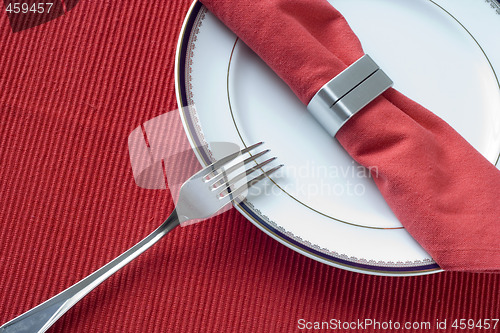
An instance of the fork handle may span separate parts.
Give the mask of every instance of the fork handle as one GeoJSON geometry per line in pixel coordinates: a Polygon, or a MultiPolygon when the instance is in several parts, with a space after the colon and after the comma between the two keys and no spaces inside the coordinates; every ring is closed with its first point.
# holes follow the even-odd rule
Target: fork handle
{"type": "Polygon", "coordinates": [[[62,292],[1,326],[0,333],[44,332],[50,327],[67,311],[80,300],[105,280],[152,246],[170,231],[179,225],[179,219],[175,208],[168,219],[149,235],[132,247],[99,269],[62,292]]]}

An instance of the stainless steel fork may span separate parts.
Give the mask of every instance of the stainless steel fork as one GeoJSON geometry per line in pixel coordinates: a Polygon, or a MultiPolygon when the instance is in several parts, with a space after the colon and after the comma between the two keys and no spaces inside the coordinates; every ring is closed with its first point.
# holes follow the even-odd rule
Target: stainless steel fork
{"type": "Polygon", "coordinates": [[[48,300],[6,323],[0,327],[0,333],[27,332],[44,332],[52,325],[67,311],[80,300],[101,283],[145,251],[176,227],[187,220],[208,218],[229,203],[242,199],[248,188],[262,180],[279,169],[282,165],[271,168],[264,172],[262,168],[276,158],[268,159],[260,163],[256,162],[259,157],[266,154],[269,149],[253,155],[248,153],[260,146],[262,142],[227,156],[197,172],[182,185],[176,207],[167,220],[149,235],[131,248],[107,264],[77,283],[48,300]],[[250,180],[246,178],[255,173],[259,174],[250,180]],[[246,168],[253,161],[254,167],[246,168]],[[240,156],[243,161],[234,161],[240,156]],[[244,154],[251,155],[243,160],[244,154]]]}

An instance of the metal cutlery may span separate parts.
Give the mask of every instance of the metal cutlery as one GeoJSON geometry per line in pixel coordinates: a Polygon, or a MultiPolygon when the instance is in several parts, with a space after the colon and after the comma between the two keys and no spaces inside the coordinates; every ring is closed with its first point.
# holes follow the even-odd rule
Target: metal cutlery
{"type": "Polygon", "coordinates": [[[1,326],[0,333],[27,332],[44,332],[75,304],[100,284],[149,248],[164,236],[182,223],[194,219],[203,219],[211,216],[227,204],[243,200],[249,187],[253,186],[279,169],[282,165],[271,167],[265,172],[262,168],[272,162],[276,158],[271,158],[259,163],[258,159],[269,151],[268,149],[252,155],[249,153],[260,146],[261,142],[227,156],[206,167],[195,174],[182,185],[176,207],[169,217],[155,230],[151,234],[104,266],[72,286],[46,301],[1,326]]]}

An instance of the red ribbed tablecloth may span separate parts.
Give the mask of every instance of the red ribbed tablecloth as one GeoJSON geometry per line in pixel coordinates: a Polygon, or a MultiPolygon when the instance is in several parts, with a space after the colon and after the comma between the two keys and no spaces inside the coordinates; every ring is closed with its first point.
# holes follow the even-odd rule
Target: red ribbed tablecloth
{"type": "MultiPolygon", "coordinates": [[[[135,184],[129,161],[127,138],[134,128],[154,117],[177,108],[174,90],[174,61],[177,38],[190,0],[156,2],[135,0],[124,2],[82,0],[63,16],[37,27],[13,33],[6,15],[0,16],[0,322],[5,322],[61,291],[109,261],[151,232],[174,209],[169,190],[145,190],[135,184]]],[[[443,273],[420,277],[398,278],[371,276],[348,272],[321,264],[289,250],[261,232],[233,209],[206,222],[177,230],[109,280],[67,313],[53,328],[53,332],[296,332],[303,322],[371,320],[381,322],[430,322],[436,332],[436,321],[447,321],[448,332],[458,332],[452,325],[455,320],[500,318],[500,274],[443,273]]],[[[403,328],[395,331],[423,331],[403,328]]]]}

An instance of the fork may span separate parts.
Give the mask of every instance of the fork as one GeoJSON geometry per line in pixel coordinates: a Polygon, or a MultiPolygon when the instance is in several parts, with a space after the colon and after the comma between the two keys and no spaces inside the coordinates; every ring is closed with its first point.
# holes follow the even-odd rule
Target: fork
{"type": "Polygon", "coordinates": [[[27,332],[44,332],[50,327],[69,309],[96,287],[153,245],[169,232],[184,222],[195,219],[202,219],[210,217],[227,204],[241,201],[247,192],[248,188],[263,180],[283,166],[279,165],[265,171],[261,168],[273,161],[276,157],[270,158],[258,164],[256,160],[270,150],[265,150],[253,155],[249,152],[262,145],[260,142],[235,153],[228,155],[199,171],[186,181],[181,187],[177,204],[170,216],[154,231],[135,245],[99,269],[62,292],[6,323],[0,327],[0,333],[27,332]],[[235,164],[230,164],[238,157],[248,153],[249,157],[235,164]],[[247,177],[260,170],[260,174],[247,182],[247,177]],[[253,161],[254,167],[246,168],[253,161]]]}

